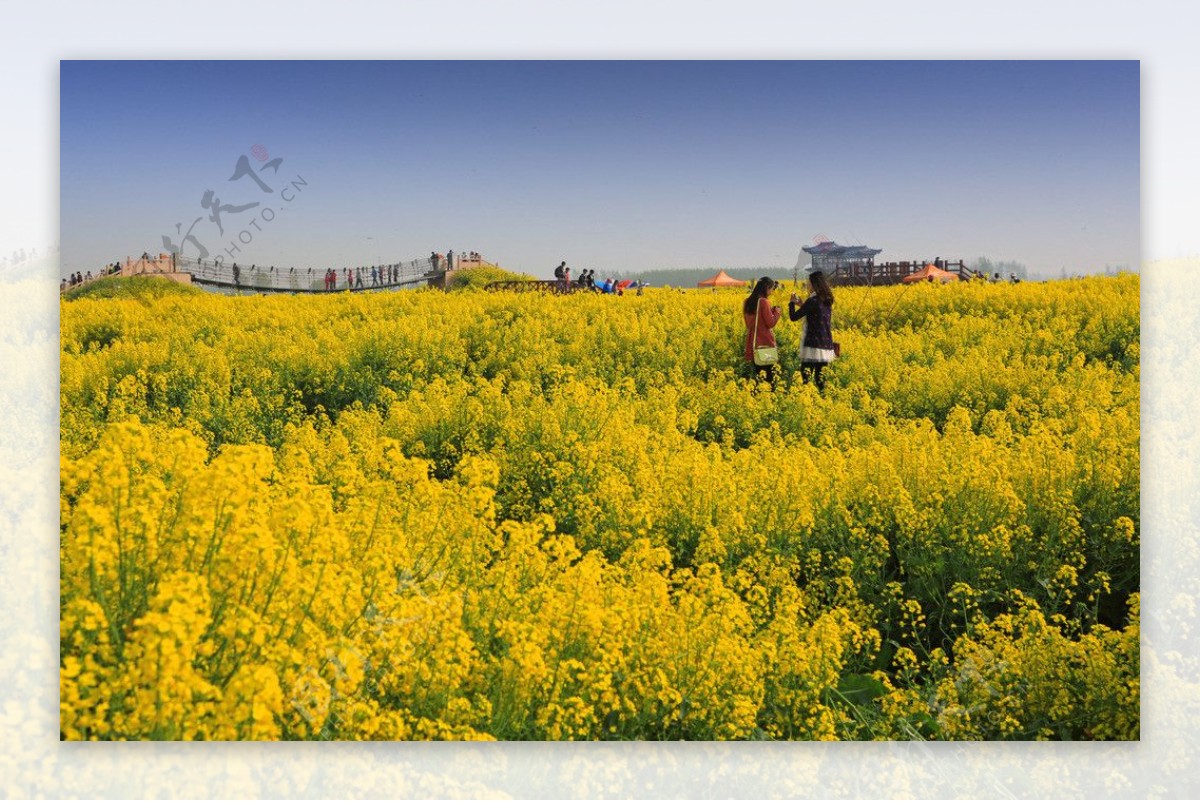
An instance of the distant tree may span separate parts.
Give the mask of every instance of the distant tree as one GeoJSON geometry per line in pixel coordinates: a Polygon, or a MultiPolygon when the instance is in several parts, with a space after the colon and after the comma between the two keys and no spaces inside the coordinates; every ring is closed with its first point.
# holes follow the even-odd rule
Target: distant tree
{"type": "Polygon", "coordinates": [[[1001,272],[1002,276],[1007,277],[1011,274],[1023,280],[1028,279],[1028,269],[1024,264],[1014,261],[1003,261],[996,264],[997,270],[1001,272]]]}
{"type": "MultiPolygon", "coordinates": [[[[765,275],[784,281],[792,269],[778,266],[765,266],[745,268],[733,268],[716,265],[711,267],[697,268],[665,269],[617,272],[610,273],[620,280],[628,279],[647,282],[654,286],[693,287],[701,280],[711,277],[721,269],[725,270],[730,277],[741,280],[753,281],[765,275]]],[[[611,274],[602,269],[598,269],[597,277],[611,274]]]]}
{"type": "Polygon", "coordinates": [[[1029,276],[1028,268],[1024,264],[1014,261],[993,261],[986,257],[978,257],[972,264],[972,268],[989,276],[998,273],[1006,279],[1013,275],[1022,280],[1027,280],[1029,276]]]}

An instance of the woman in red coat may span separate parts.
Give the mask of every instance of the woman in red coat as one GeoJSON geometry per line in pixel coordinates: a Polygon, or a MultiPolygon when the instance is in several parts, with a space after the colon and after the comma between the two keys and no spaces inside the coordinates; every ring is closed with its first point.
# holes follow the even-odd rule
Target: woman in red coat
{"type": "Polygon", "coordinates": [[[770,305],[769,294],[776,286],[776,282],[765,276],[758,281],[751,294],[743,303],[743,317],[747,332],[744,353],[745,360],[753,365],[755,378],[764,376],[768,382],[774,383],[774,365],[761,366],[754,365],[754,347],[777,346],[773,331],[781,316],[781,308],[770,305]]]}

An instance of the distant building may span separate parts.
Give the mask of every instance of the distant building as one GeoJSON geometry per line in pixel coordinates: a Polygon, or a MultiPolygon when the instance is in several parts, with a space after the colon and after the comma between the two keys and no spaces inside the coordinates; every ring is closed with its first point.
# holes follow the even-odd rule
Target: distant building
{"type": "Polygon", "coordinates": [[[812,264],[808,269],[822,271],[832,284],[844,286],[871,285],[886,285],[898,283],[928,267],[955,274],[959,279],[969,279],[980,276],[979,272],[965,266],[962,260],[950,261],[940,257],[876,263],[875,258],[882,250],[863,246],[844,246],[832,241],[823,241],[816,245],[802,248],[803,252],[810,255],[812,264]]]}
{"type": "Polygon", "coordinates": [[[821,271],[828,276],[838,275],[852,277],[869,274],[871,268],[874,264],[874,257],[883,251],[865,246],[844,246],[832,241],[825,241],[813,246],[801,249],[810,255],[812,262],[811,269],[821,271]]]}

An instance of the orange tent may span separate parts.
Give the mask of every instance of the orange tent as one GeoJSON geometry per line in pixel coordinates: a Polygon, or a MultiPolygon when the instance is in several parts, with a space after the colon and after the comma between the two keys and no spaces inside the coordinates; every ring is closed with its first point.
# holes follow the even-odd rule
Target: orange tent
{"type": "Polygon", "coordinates": [[[927,264],[924,268],[903,278],[903,283],[911,283],[921,281],[935,281],[946,282],[958,280],[959,276],[955,273],[940,269],[932,264],[927,264]]]}
{"type": "Polygon", "coordinates": [[[698,283],[698,287],[739,287],[747,285],[748,281],[738,280],[731,277],[723,270],[720,270],[716,275],[711,278],[703,280],[698,283]]]}

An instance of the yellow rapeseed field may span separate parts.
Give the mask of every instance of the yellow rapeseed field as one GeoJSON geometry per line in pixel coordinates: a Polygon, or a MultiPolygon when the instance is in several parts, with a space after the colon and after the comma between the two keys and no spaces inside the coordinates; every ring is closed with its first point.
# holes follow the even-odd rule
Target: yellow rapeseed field
{"type": "Polygon", "coordinates": [[[779,323],[783,374],[774,390],[744,379],[740,293],[651,289],[642,297],[422,291],[367,295],[239,297],[161,292],[63,301],[61,311],[61,736],[73,739],[1129,739],[1139,738],[1139,280],[1128,275],[1038,284],[835,289],[834,328],[843,349],[823,396],[798,379],[799,324],[779,323]]]}

